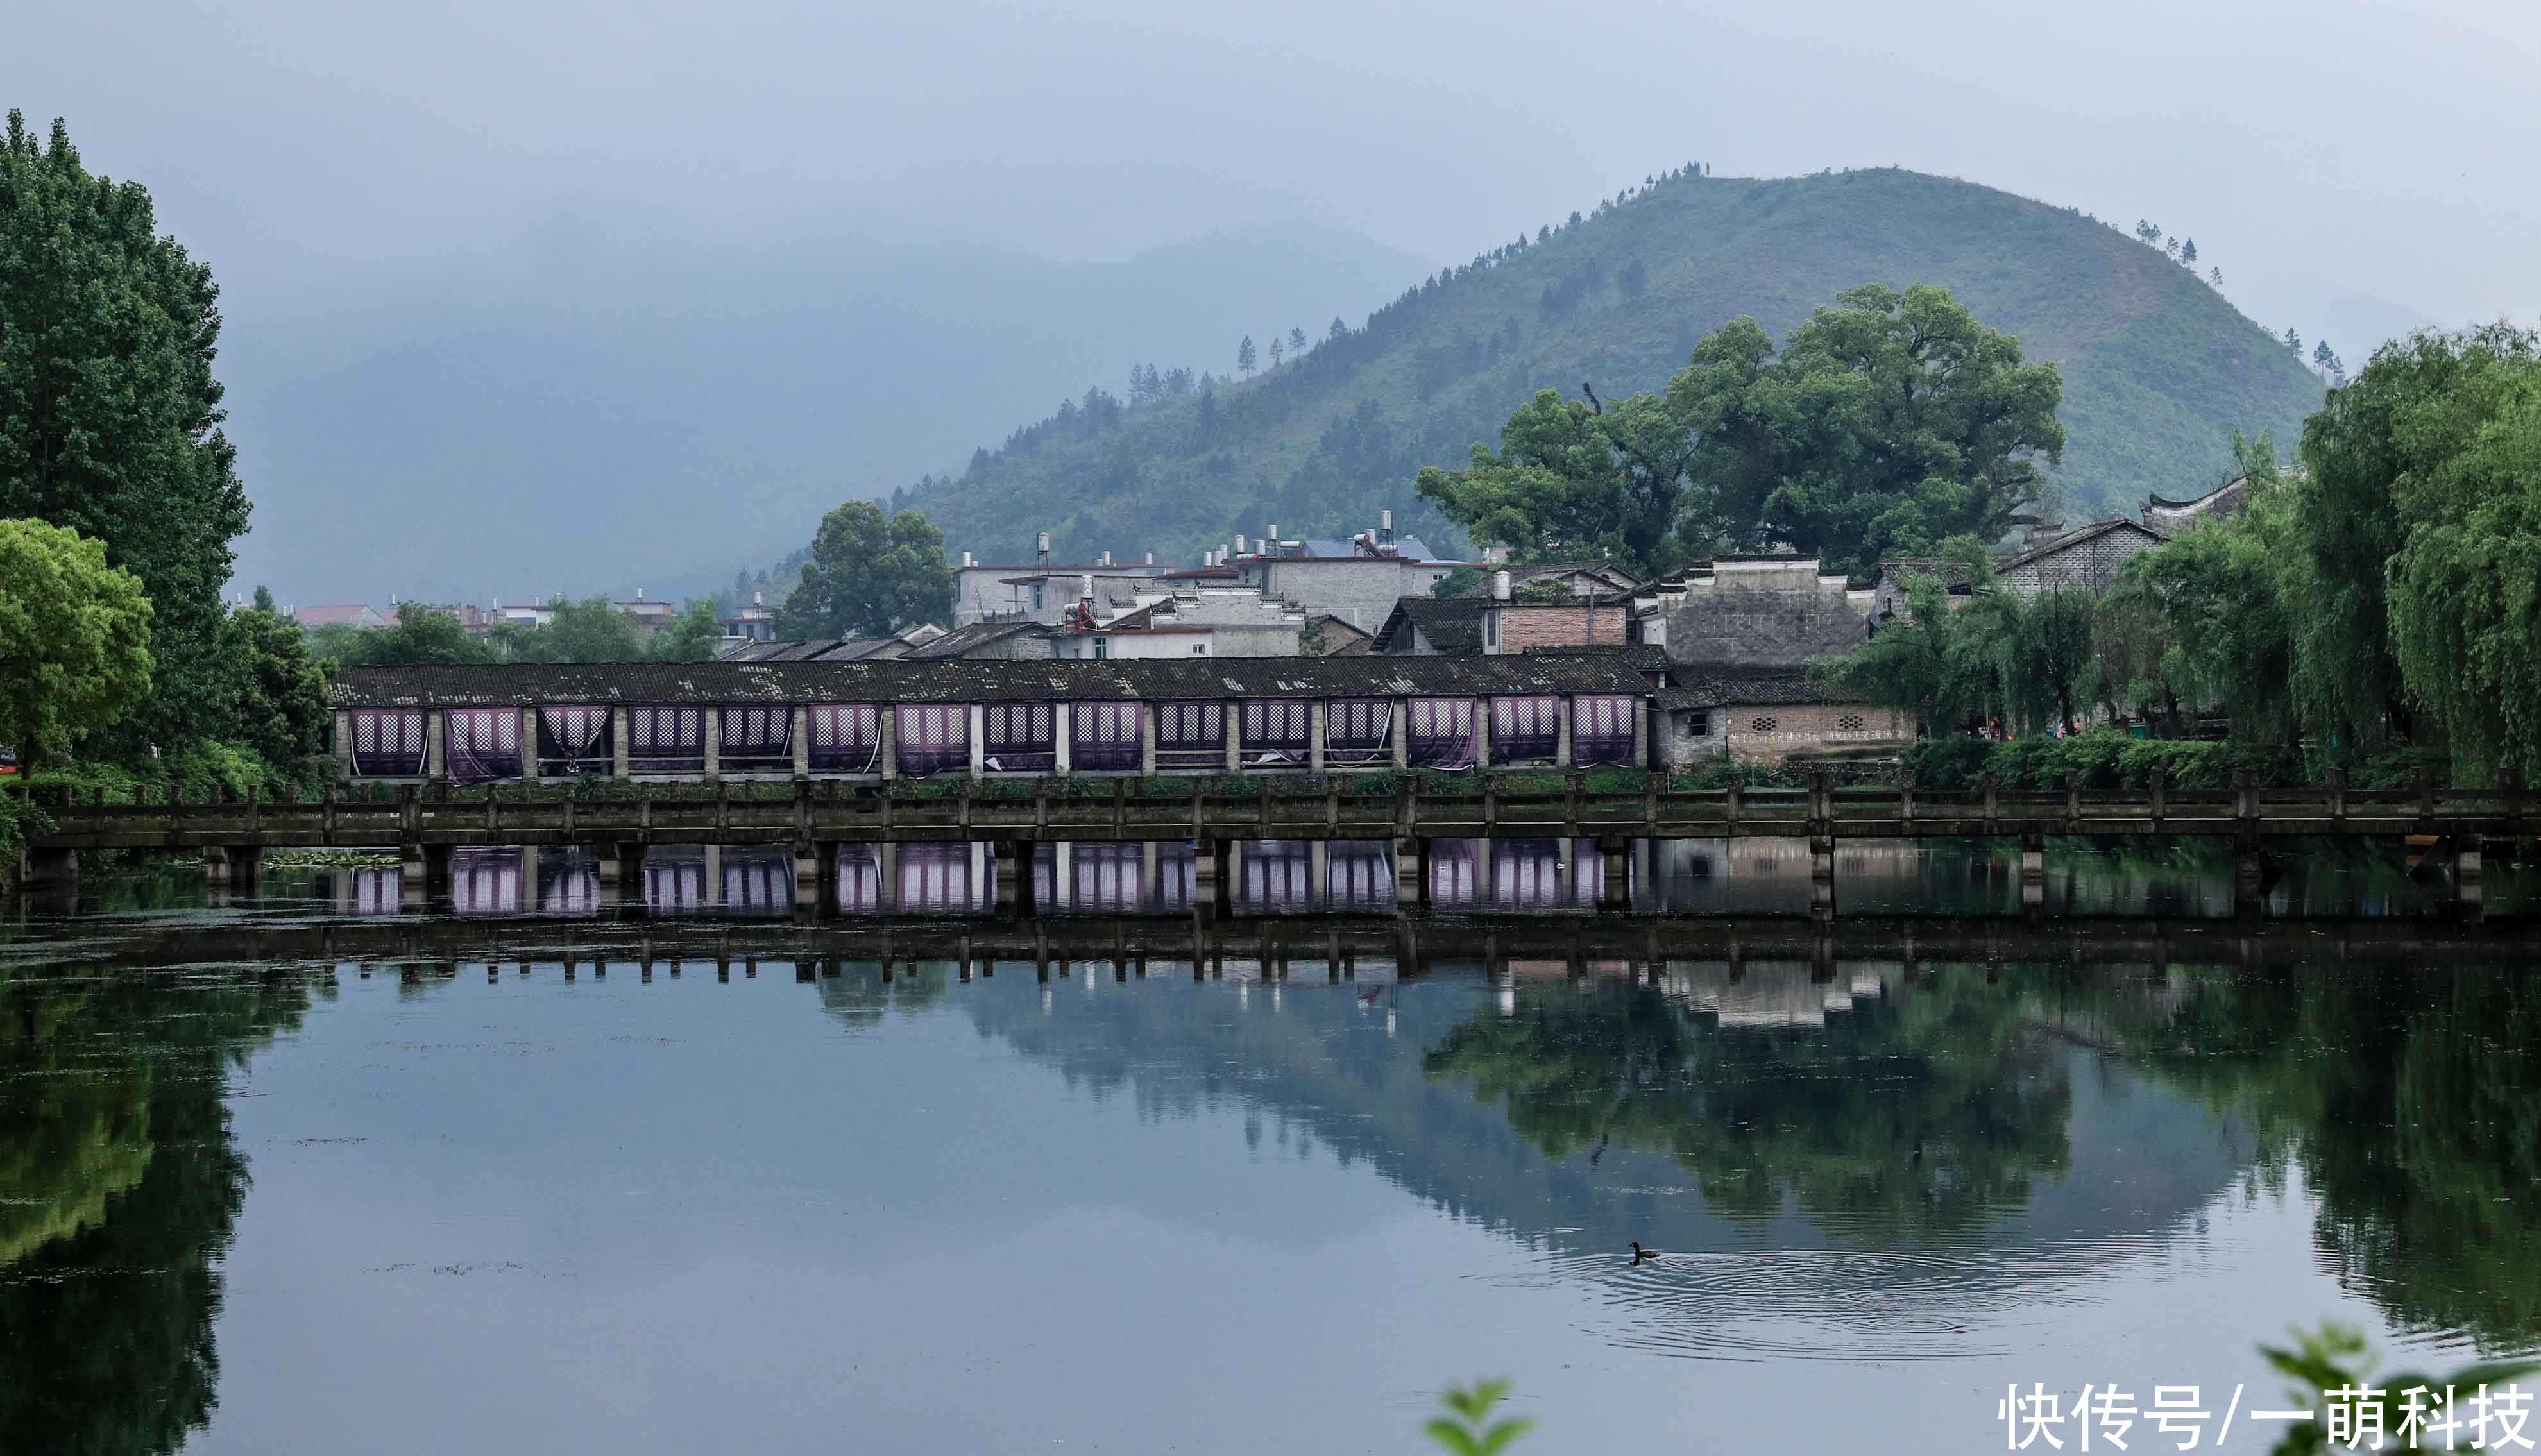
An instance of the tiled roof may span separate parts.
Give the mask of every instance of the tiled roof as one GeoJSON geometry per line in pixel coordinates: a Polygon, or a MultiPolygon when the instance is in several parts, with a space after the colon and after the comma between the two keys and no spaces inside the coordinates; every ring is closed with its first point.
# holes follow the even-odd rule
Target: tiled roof
{"type": "Polygon", "coordinates": [[[1812,703],[1834,701],[1805,671],[1749,669],[1727,664],[1678,664],[1671,670],[1672,687],[1655,694],[1660,705],[1665,708],[1812,703]]]}
{"type": "Polygon", "coordinates": [[[1546,692],[1638,692],[1646,691],[1640,675],[1620,655],[1526,655],[1482,657],[1343,656],[1306,658],[968,660],[953,668],[938,660],[569,664],[440,664],[403,667],[345,667],[332,690],[338,707],[464,706],[551,703],[950,702],[972,701],[1466,695],[1546,692]]]}

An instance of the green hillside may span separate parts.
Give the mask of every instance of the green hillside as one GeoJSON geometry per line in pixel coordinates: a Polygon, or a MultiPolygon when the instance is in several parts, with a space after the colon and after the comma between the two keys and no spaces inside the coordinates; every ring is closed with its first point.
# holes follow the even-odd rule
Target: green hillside
{"type": "Polygon", "coordinates": [[[2029,357],[2061,365],[2069,445],[2057,482],[2074,519],[2136,509],[2144,493],[2191,494],[2225,476],[2233,429],[2289,442],[2323,391],[2307,367],[2189,270],[2128,234],[2074,212],[1956,181],[1889,169],[1759,182],[1680,176],[1414,288],[1366,322],[1257,377],[1125,404],[1100,392],[978,454],[961,477],[922,481],[900,498],[938,521],[951,547],[1015,560],[1036,529],[1052,529],[1063,559],[1107,548],[1178,558],[1272,521],[1288,536],[1362,528],[1384,504],[1438,545],[1449,534],[1410,489],[1419,465],[1460,465],[1535,390],[1592,384],[1605,399],[1661,386],[1703,334],[1745,313],[1780,336],[1843,290],[1866,282],[1943,285],[1987,324],[2019,336],[2029,357]]]}

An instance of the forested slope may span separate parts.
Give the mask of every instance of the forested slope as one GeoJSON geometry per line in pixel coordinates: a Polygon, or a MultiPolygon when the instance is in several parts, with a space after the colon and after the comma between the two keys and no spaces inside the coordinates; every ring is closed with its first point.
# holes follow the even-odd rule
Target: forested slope
{"type": "Polygon", "coordinates": [[[1953,180],[1886,169],[1763,182],[1676,176],[1417,285],[1357,328],[1330,331],[1305,354],[1254,376],[1125,402],[1104,390],[976,455],[959,479],[921,480],[900,497],[939,522],[951,547],[1014,559],[1037,528],[1053,530],[1061,556],[1152,549],[1175,558],[1275,520],[1286,535],[1363,526],[1386,504],[1410,527],[1448,536],[1410,487],[1420,464],[1457,465],[1535,390],[1591,384],[1607,399],[1662,385],[1703,334],[1745,313],[1779,336],[1843,290],[1866,282],[1944,285],[1986,323],[2018,335],[2031,359],[2058,361],[2067,380],[2062,415],[2070,436],[2058,482],[2073,517],[2134,510],[2146,490],[2193,494],[2228,473],[2232,432],[2272,431],[2285,446],[2322,396],[2318,378],[2188,268],[2127,233],[2074,212],[1953,180]]]}

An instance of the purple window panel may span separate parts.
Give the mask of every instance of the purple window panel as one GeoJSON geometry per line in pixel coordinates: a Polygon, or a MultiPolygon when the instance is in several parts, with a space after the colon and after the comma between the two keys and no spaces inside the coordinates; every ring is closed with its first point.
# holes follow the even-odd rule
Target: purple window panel
{"type": "Polygon", "coordinates": [[[983,766],[990,771],[1014,773],[1048,773],[1055,770],[1055,706],[1049,702],[992,702],[983,706],[983,766]]]}
{"type": "Polygon", "coordinates": [[[721,707],[718,747],[719,767],[730,767],[738,764],[782,763],[790,766],[792,709],[781,706],[721,707]]]}
{"type": "Polygon", "coordinates": [[[692,706],[636,706],[628,709],[629,772],[664,772],[700,771],[703,766],[703,709],[692,706]]]}
{"type": "Polygon", "coordinates": [[[810,766],[817,771],[862,773],[880,770],[879,708],[872,703],[813,704],[807,710],[810,766]]]}
{"type": "Polygon", "coordinates": [[[1154,704],[1157,737],[1157,764],[1159,768],[1218,768],[1223,766],[1225,743],[1225,703],[1217,701],[1167,701],[1154,704]]]}
{"type": "Polygon", "coordinates": [[[950,769],[967,770],[970,762],[969,705],[955,704],[899,704],[895,706],[896,769],[902,775],[920,776],[950,769]]]}
{"type": "Polygon", "coordinates": [[[1070,761],[1072,769],[1103,770],[1134,770],[1140,766],[1142,703],[1130,702],[1078,702],[1070,705],[1070,761]]]}
{"type": "Polygon", "coordinates": [[[1271,767],[1308,763],[1311,737],[1310,704],[1304,700],[1246,700],[1240,706],[1241,763],[1248,767],[1271,767]]]}
{"type": "Polygon", "coordinates": [[[1390,764],[1394,726],[1394,715],[1392,699],[1382,698],[1334,699],[1326,704],[1325,760],[1328,766],[1360,767],[1390,764]]]}

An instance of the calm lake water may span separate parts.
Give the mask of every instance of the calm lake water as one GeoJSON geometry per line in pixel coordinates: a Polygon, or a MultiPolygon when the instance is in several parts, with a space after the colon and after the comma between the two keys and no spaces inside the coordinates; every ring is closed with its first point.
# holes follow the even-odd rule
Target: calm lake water
{"type": "MultiPolygon", "coordinates": [[[[2335,1315],[2413,1366],[2541,1347],[2541,1007],[2513,869],[2490,867],[2491,929],[2462,924],[2445,884],[2369,857],[2294,860],[2263,924],[2196,921],[2230,910],[2229,867],[2063,846],[2044,922],[2006,916],[2002,954],[1950,951],[1948,914],[2017,909],[2018,887],[1985,846],[1850,866],[1839,878],[1848,913],[1933,915],[1913,965],[1882,939],[1762,940],[1687,911],[1786,911],[1807,897],[1746,847],[1665,845],[1634,862],[1634,916],[1580,912],[1584,855],[1495,845],[1490,876],[1552,856],[1464,908],[1502,929],[1480,942],[1445,911],[1417,925],[1418,955],[1249,953],[1241,926],[1195,958],[1152,948],[1192,902],[1134,854],[1091,850],[1092,888],[1032,930],[980,921],[967,963],[915,928],[896,951],[873,925],[788,925],[782,876],[754,903],[752,857],[735,853],[633,919],[554,854],[525,890],[516,856],[428,913],[355,875],[291,880],[218,909],[184,878],[96,884],[76,914],[22,918],[0,933],[0,1451],[1412,1451],[1441,1386],[1502,1374],[1539,1427],[1517,1450],[2000,1450],[2004,1384],[2201,1384],[2213,1411],[2284,1404],[2254,1346],[2335,1315]],[[2180,933],[2094,917],[2173,915],[2180,933]]],[[[1389,923],[1392,870],[1289,879],[1271,851],[1250,910],[1310,939],[1327,925],[1389,923]]],[[[2264,1451],[2278,1431],[2243,1419],[2221,1448],[2264,1451]]]]}

